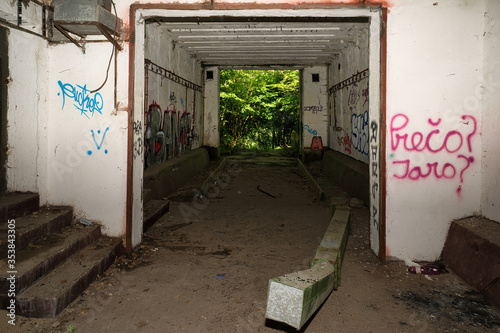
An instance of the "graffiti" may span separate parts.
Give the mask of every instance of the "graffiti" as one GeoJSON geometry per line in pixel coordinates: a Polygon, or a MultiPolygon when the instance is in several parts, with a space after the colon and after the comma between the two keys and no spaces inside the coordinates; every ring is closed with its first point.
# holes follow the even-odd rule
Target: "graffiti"
{"type": "Polygon", "coordinates": [[[317,136],[317,131],[312,129],[312,128],[309,127],[309,125],[304,125],[303,127],[306,131],[312,135],[317,136]]]}
{"type": "Polygon", "coordinates": [[[304,110],[305,112],[310,111],[314,114],[316,114],[323,111],[323,106],[321,105],[316,105],[312,106],[304,106],[304,110]]]}
{"type": "MultiPolygon", "coordinates": [[[[163,111],[159,105],[153,101],[145,115],[145,128],[144,141],[145,163],[147,167],[174,157],[186,150],[190,143],[189,138],[191,119],[190,113],[182,112],[176,110],[174,105],[163,111]]],[[[171,93],[171,97],[176,95],[171,93]]]]}
{"type": "Polygon", "coordinates": [[[352,144],[351,138],[347,132],[344,136],[345,137],[337,137],[338,143],[340,146],[344,146],[344,151],[349,153],[350,155],[352,152],[351,148],[352,144]]]}
{"type": "Polygon", "coordinates": [[[175,105],[177,102],[177,97],[176,97],[174,92],[171,92],[169,97],[170,105],[175,105]]]}
{"type": "Polygon", "coordinates": [[[134,158],[138,158],[136,157],[142,156],[142,154],[144,150],[144,145],[143,141],[141,137],[138,137],[135,141],[133,147],[134,158]]]}
{"type": "Polygon", "coordinates": [[[379,230],[378,215],[378,203],[376,200],[379,190],[379,178],[378,173],[379,169],[378,156],[378,125],[376,121],[372,121],[370,125],[371,131],[370,139],[371,155],[371,180],[372,178],[371,191],[373,200],[372,209],[372,217],[373,223],[378,231],[379,230]]]}
{"type": "Polygon", "coordinates": [[[368,115],[368,111],[365,111],[363,115],[353,114],[351,117],[351,125],[352,135],[351,142],[352,140],[352,145],[356,150],[365,155],[368,155],[369,151],[369,145],[368,140],[369,136],[368,115]]]}
{"type": "Polygon", "coordinates": [[[356,107],[359,100],[359,88],[357,84],[355,82],[350,91],[348,99],[348,105],[351,110],[352,110],[356,107]]]}
{"type": "MultiPolygon", "coordinates": [[[[429,162],[424,165],[413,165],[410,159],[395,160],[391,163],[399,167],[398,171],[392,175],[398,179],[404,179],[417,180],[431,177],[437,179],[453,179],[458,178],[461,184],[464,180],[464,173],[471,165],[475,160],[472,155],[472,139],[477,133],[477,121],[473,116],[467,115],[463,115],[458,123],[467,131],[452,129],[440,132],[441,118],[434,120],[430,118],[427,121],[429,128],[426,132],[408,130],[410,120],[406,115],[398,114],[391,118],[389,131],[392,151],[403,150],[408,152],[421,153],[440,154],[441,157],[447,157],[446,161],[433,161],[429,162]],[[460,150],[465,153],[459,153],[460,150]]],[[[460,184],[457,189],[458,194],[462,188],[460,184]]]]}
{"type": "Polygon", "coordinates": [[[58,81],[59,87],[61,88],[61,92],[57,93],[59,97],[62,93],[62,108],[63,110],[66,102],[66,97],[72,99],[74,103],[74,107],[81,112],[81,115],[85,115],[89,119],[94,116],[95,112],[102,114],[103,105],[104,103],[103,98],[100,93],[96,93],[92,95],[90,91],[86,89],[86,85],[82,86],[78,85],[74,86],[68,83],[64,84],[60,81],[58,81]]]}
{"type": "Polygon", "coordinates": [[[142,122],[140,121],[134,121],[133,124],[133,131],[135,135],[141,135],[142,133],[142,122]]]}
{"type": "MultiPolygon", "coordinates": [[[[425,171],[425,167],[416,166],[410,169],[410,159],[405,160],[393,161],[393,164],[401,164],[405,166],[403,175],[394,174],[394,177],[401,179],[408,178],[413,180],[417,180],[420,178],[428,178],[431,174],[438,179],[442,178],[449,179],[453,179],[457,174],[457,167],[453,164],[448,162],[443,164],[441,168],[439,165],[439,162],[428,163],[426,164],[427,170],[425,171]]],[[[460,159],[465,160],[465,164],[463,166],[460,170],[460,182],[463,182],[463,173],[469,168],[470,164],[474,162],[474,157],[470,156],[458,155],[457,158],[460,159]]]]}
{"type": "MultiPolygon", "coordinates": [[[[432,153],[437,153],[445,150],[449,153],[454,153],[461,149],[465,140],[466,140],[468,151],[472,152],[471,138],[476,134],[477,128],[477,123],[474,117],[467,115],[461,117],[463,121],[469,119],[473,122],[472,132],[464,134],[456,130],[451,130],[446,133],[440,145],[431,146],[431,141],[436,141],[442,136],[439,129],[435,129],[426,134],[417,131],[411,134],[407,133],[402,134],[398,133],[406,128],[409,122],[408,117],[402,114],[397,114],[392,119],[390,125],[391,147],[392,151],[396,151],[402,142],[403,149],[407,151],[414,151],[421,152],[426,150],[432,153]]],[[[433,127],[439,126],[441,119],[434,121],[429,118],[428,123],[433,127]]]]}
{"type": "Polygon", "coordinates": [[[363,108],[368,101],[369,103],[369,89],[368,87],[362,90],[362,96],[364,97],[363,106],[363,108]]]}
{"type": "MultiPolygon", "coordinates": [[[[102,146],[104,141],[104,139],[109,129],[109,127],[107,127],[101,137],[101,139],[100,143],[97,143],[94,130],[91,130],[91,133],[93,141],[98,151],[99,150],[103,147],[102,146]]],[[[92,155],[92,150],[88,150],[87,153],[88,155],[92,155]]],[[[106,148],[103,153],[108,154],[108,150],[106,148]]],[[[102,131],[98,130],[97,130],[97,134],[100,135],[102,131]]]]}

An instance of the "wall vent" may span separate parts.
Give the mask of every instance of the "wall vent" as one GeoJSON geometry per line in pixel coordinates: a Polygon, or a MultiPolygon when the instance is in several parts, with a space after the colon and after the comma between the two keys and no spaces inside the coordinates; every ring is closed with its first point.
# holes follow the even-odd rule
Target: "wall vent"
{"type": "Polygon", "coordinates": [[[72,42],[83,49],[83,48],[78,42],[70,33],[82,38],[88,35],[103,35],[121,51],[121,47],[112,35],[116,36],[121,23],[121,20],[111,13],[111,8],[112,4],[111,0],[53,0],[54,12],[53,24],[58,30],[72,42]]]}

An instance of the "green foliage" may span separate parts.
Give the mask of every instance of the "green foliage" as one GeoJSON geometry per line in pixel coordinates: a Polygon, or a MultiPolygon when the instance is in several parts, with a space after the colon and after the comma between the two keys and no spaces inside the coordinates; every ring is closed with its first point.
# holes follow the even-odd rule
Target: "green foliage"
{"type": "Polygon", "coordinates": [[[260,70],[223,70],[220,75],[221,83],[220,99],[221,147],[223,151],[231,151],[235,149],[256,149],[263,150],[289,147],[294,145],[292,141],[292,131],[299,131],[299,71],[277,70],[272,71],[260,70]]]}

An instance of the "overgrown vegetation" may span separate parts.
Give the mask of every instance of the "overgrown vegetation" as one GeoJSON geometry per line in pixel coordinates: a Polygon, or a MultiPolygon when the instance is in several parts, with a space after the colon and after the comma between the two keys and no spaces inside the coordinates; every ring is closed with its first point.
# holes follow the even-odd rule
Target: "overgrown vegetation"
{"type": "Polygon", "coordinates": [[[290,70],[222,70],[220,76],[221,80],[220,103],[221,137],[221,145],[222,153],[239,149],[252,149],[265,150],[292,147],[296,147],[299,130],[299,72],[290,70]]]}

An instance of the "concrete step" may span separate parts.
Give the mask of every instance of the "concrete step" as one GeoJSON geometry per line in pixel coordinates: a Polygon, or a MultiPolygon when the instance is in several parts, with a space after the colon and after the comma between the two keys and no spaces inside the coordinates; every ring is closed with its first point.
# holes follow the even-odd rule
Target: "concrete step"
{"type": "Polygon", "coordinates": [[[0,224],[6,224],[8,220],[13,219],[29,214],[39,209],[39,194],[29,193],[13,192],[0,195],[0,224]]]}
{"type": "Polygon", "coordinates": [[[50,235],[41,241],[26,248],[16,253],[15,264],[12,268],[9,264],[6,257],[0,261],[0,274],[7,274],[4,276],[0,276],[0,299],[4,309],[7,304],[5,302],[8,297],[7,292],[10,282],[7,278],[9,277],[8,271],[16,271],[15,293],[18,294],[28,287],[40,278],[46,275],[71,256],[97,240],[101,235],[100,225],[90,226],[74,225],[63,230],[60,234],[50,235]]]}
{"type": "Polygon", "coordinates": [[[47,275],[39,280],[16,297],[16,314],[28,317],[48,318],[52,318],[56,316],[67,306],[81,294],[86,288],[114,262],[115,258],[122,253],[123,248],[121,239],[101,238],[88,246],[71,257],[47,275]]]}
{"type": "Polygon", "coordinates": [[[250,158],[243,156],[228,156],[227,159],[232,162],[243,163],[255,164],[264,165],[269,165],[292,166],[297,166],[297,158],[289,157],[277,157],[269,156],[271,157],[259,156],[253,156],[250,158]]]}
{"type": "Polygon", "coordinates": [[[147,231],[154,223],[160,219],[163,215],[169,211],[169,201],[165,200],[151,200],[144,204],[143,211],[143,232],[147,231]]]}
{"type": "MultiPolygon", "coordinates": [[[[49,235],[55,234],[61,231],[61,229],[71,225],[73,216],[72,208],[66,207],[42,207],[41,209],[26,216],[15,219],[15,248],[16,252],[26,247],[31,243],[42,240],[49,235]]],[[[0,224],[0,259],[6,257],[9,243],[8,237],[9,225],[5,224],[0,224]]]]}

